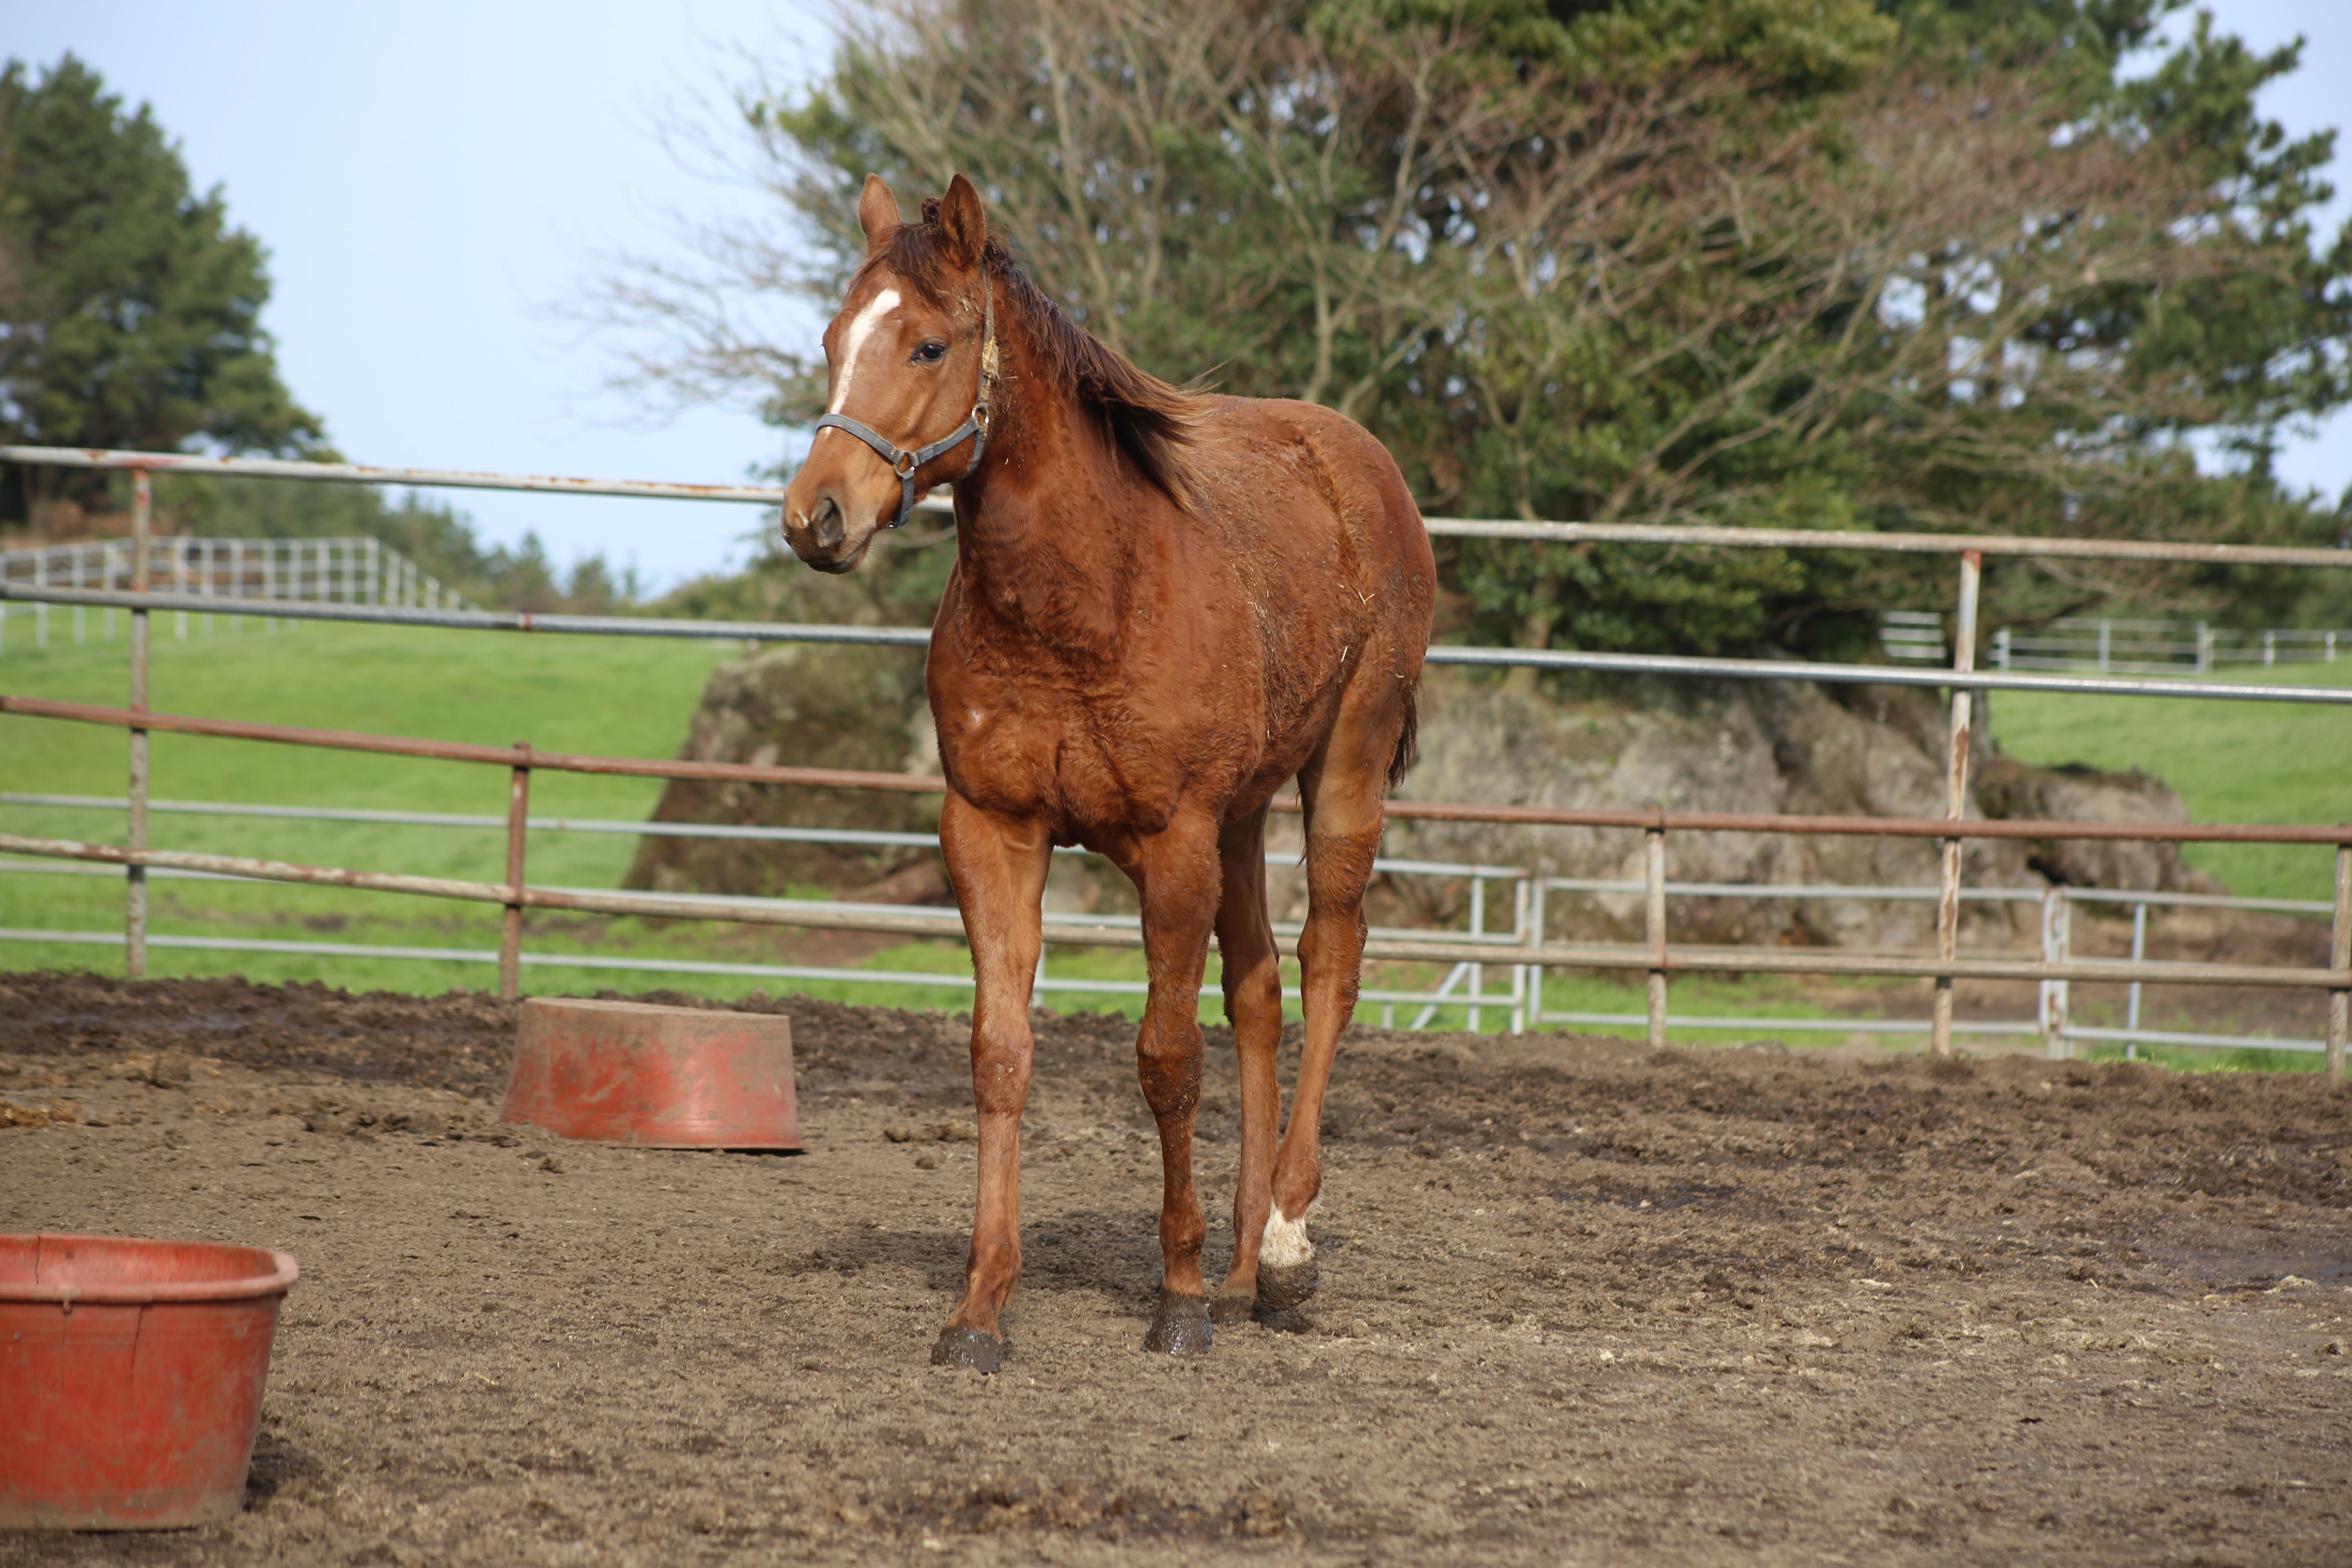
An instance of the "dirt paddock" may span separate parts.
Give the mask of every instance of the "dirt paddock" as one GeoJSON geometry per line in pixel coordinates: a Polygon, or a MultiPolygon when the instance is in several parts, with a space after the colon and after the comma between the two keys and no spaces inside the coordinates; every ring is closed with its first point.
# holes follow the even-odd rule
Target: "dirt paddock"
{"type": "MultiPolygon", "coordinates": [[[[1289,1321],[1221,1331],[1213,1354],[1178,1363],[1139,1349],[1156,1285],[1158,1160],[1123,1019],[1045,1017],[1024,1156],[1025,1274],[1000,1377],[931,1369],[926,1352],[958,1289],[973,1176],[961,1024],[951,1017],[791,1001],[810,1152],[794,1158],[576,1146],[494,1121],[515,1019],[500,1004],[185,982],[0,976],[1,1226],[204,1237],[288,1247],[304,1269],[283,1315],[247,1509],[229,1526],[151,1535],[0,1535],[0,1563],[2352,1563],[2352,1111],[2315,1080],[1998,1058],[1832,1060],[1767,1048],[1655,1053],[1597,1038],[1351,1034],[1336,1078],[1318,1239],[1323,1293],[1289,1321]]],[[[1213,1033],[1202,1157],[1226,1198],[1236,1152],[1230,1041],[1213,1033]]]]}

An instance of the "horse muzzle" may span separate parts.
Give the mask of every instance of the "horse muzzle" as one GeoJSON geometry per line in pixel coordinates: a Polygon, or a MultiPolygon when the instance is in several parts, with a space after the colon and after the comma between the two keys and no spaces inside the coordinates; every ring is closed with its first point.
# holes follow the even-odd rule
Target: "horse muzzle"
{"type": "Polygon", "coordinates": [[[837,484],[811,484],[805,492],[797,478],[786,493],[782,512],[782,531],[786,544],[800,560],[814,569],[835,574],[848,573],[860,564],[880,526],[877,505],[842,492],[847,488],[837,484]]]}

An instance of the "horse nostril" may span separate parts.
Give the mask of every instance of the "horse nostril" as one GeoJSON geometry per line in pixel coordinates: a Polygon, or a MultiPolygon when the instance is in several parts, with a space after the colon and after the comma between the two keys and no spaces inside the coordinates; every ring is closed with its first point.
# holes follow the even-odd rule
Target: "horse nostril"
{"type": "Polygon", "coordinates": [[[837,501],[828,495],[811,521],[814,539],[821,547],[830,549],[838,546],[845,537],[845,522],[837,501]]]}

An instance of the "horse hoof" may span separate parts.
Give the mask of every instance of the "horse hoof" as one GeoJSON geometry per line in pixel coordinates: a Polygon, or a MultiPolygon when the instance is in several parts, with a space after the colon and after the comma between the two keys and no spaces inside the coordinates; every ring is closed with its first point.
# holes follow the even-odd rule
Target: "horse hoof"
{"type": "Polygon", "coordinates": [[[1262,1311],[1269,1313],[1279,1312],[1299,1306],[1313,1297],[1319,1286],[1319,1268],[1312,1256],[1301,1263],[1285,1266],[1261,1265],[1258,1272],[1255,1305],[1262,1311]]]}
{"type": "Polygon", "coordinates": [[[976,1330],[950,1328],[942,1331],[931,1352],[931,1364],[972,1370],[992,1375],[1000,1370],[1003,1356],[1003,1342],[999,1338],[976,1330]]]}
{"type": "Polygon", "coordinates": [[[1203,1353],[1210,1351],[1214,1335],[1208,1304],[1200,1297],[1181,1295],[1162,1288],[1157,1310],[1144,1342],[1146,1350],[1177,1355],[1203,1353]]]}
{"type": "Polygon", "coordinates": [[[1228,1326],[1251,1321],[1257,1300],[1253,1292],[1228,1289],[1220,1290],[1210,1305],[1210,1319],[1216,1326],[1228,1326]]]}

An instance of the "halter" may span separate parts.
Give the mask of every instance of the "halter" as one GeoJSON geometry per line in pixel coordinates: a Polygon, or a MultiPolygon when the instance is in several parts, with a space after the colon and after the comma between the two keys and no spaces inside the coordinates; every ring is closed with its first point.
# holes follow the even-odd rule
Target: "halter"
{"type": "Polygon", "coordinates": [[[895,529],[904,526],[916,502],[915,473],[920,468],[970,438],[974,443],[965,478],[977,471],[984,451],[990,423],[990,397],[998,374],[998,350],[993,330],[993,284],[983,266],[984,318],[979,376],[973,407],[962,423],[945,437],[915,449],[901,448],[863,423],[845,416],[828,414],[815,422],[814,429],[837,428],[863,441],[887,463],[902,483],[902,499],[895,517],[886,526],[895,529]]]}

